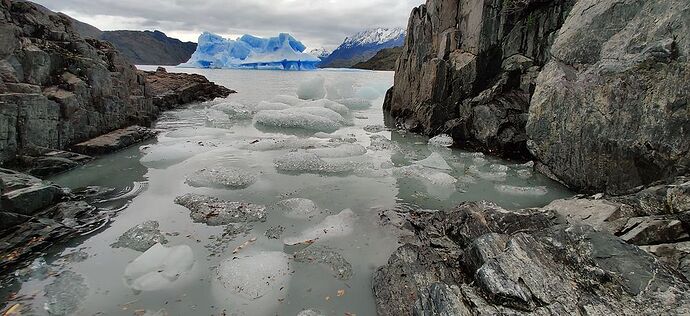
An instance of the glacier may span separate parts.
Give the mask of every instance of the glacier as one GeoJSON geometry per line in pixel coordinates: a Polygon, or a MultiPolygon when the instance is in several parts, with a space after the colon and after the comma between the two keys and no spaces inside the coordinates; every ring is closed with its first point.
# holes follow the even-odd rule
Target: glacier
{"type": "Polygon", "coordinates": [[[220,68],[245,69],[292,70],[311,70],[316,68],[321,59],[310,54],[304,53],[306,46],[289,34],[281,33],[276,37],[262,38],[246,34],[235,40],[227,39],[213,33],[205,32],[199,36],[197,48],[188,62],[178,65],[178,67],[191,68],[220,68]]]}

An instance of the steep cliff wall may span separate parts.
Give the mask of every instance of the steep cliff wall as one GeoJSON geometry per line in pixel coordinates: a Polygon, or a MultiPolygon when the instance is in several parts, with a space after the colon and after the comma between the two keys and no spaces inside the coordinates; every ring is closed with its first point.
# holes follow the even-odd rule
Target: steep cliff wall
{"type": "Polygon", "coordinates": [[[408,36],[396,69],[395,84],[390,92],[385,106],[403,127],[429,135],[450,132],[458,145],[501,155],[516,157],[527,157],[525,126],[530,98],[538,72],[548,59],[548,49],[575,0],[428,0],[426,4],[413,10],[408,25],[408,36]]]}
{"type": "Polygon", "coordinates": [[[53,148],[64,148],[69,145],[124,126],[149,123],[158,111],[146,93],[145,78],[108,43],[95,40],[84,40],[74,30],[65,16],[45,12],[28,2],[1,1],[0,10],[0,162],[12,159],[20,151],[33,146],[53,148]]]}
{"type": "Polygon", "coordinates": [[[563,26],[551,50],[553,57],[539,76],[529,115],[528,132],[531,150],[557,177],[577,190],[618,194],[655,181],[690,172],[690,2],[686,0],[645,1],[641,0],[628,0],[622,1],[580,0],[563,26]]]}

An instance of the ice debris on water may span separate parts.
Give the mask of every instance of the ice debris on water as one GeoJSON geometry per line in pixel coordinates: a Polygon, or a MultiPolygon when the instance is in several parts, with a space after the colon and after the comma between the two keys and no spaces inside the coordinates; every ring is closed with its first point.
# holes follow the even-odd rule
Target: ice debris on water
{"type": "Polygon", "coordinates": [[[363,99],[355,98],[346,98],[342,99],[334,100],[335,101],[346,106],[347,107],[351,110],[364,110],[370,108],[372,105],[371,101],[363,99]]]}
{"type": "Polygon", "coordinates": [[[314,139],[306,139],[293,136],[285,138],[276,138],[258,139],[251,141],[249,144],[238,146],[242,148],[254,151],[267,151],[282,150],[286,149],[290,150],[299,149],[314,148],[320,146],[321,142],[314,139]]]}
{"type": "Polygon", "coordinates": [[[394,173],[400,176],[418,179],[433,185],[442,186],[453,186],[457,183],[457,179],[450,175],[444,172],[430,168],[425,167],[417,165],[408,166],[397,168],[394,173]]]}
{"type": "Polygon", "coordinates": [[[445,134],[441,134],[434,137],[429,140],[428,143],[429,145],[443,147],[452,147],[454,143],[454,142],[453,138],[449,135],[445,134]]]}
{"type": "Polygon", "coordinates": [[[375,100],[381,97],[381,93],[377,90],[371,87],[362,87],[356,90],[355,96],[362,99],[371,100],[375,100]]]}
{"type": "Polygon", "coordinates": [[[253,184],[256,180],[256,175],[252,173],[242,169],[231,167],[227,167],[217,166],[219,167],[207,168],[195,172],[187,177],[186,183],[194,187],[224,188],[233,189],[243,189],[253,184]]]}
{"type": "Polygon", "coordinates": [[[205,223],[211,226],[217,226],[226,225],[232,223],[242,223],[258,221],[263,221],[266,217],[265,207],[263,206],[249,203],[225,201],[213,197],[194,194],[186,194],[175,199],[175,203],[187,208],[191,211],[190,215],[194,222],[205,223]]]}
{"type": "Polygon", "coordinates": [[[368,125],[364,127],[363,130],[370,133],[377,133],[382,132],[386,130],[386,127],[381,125],[368,125]]]}
{"type": "Polygon", "coordinates": [[[349,209],[346,209],[335,215],[328,216],[321,222],[313,227],[304,230],[299,236],[284,238],[283,243],[287,245],[295,245],[299,244],[312,243],[316,241],[346,236],[352,233],[354,229],[354,225],[357,217],[353,211],[349,209]]]}
{"type": "Polygon", "coordinates": [[[296,262],[309,263],[315,263],[327,265],[334,273],[336,277],[341,280],[349,280],[352,276],[353,273],[351,264],[339,253],[330,248],[323,246],[313,245],[295,253],[294,258],[296,262]]]}
{"type": "Polygon", "coordinates": [[[111,247],[116,248],[128,248],[137,251],[144,252],[156,244],[166,244],[168,241],[159,229],[159,223],[156,221],[148,221],[135,226],[126,231],[123,235],[121,235],[116,243],[111,244],[111,247]]]}
{"type": "Polygon", "coordinates": [[[422,160],[416,162],[415,164],[426,167],[435,169],[444,170],[452,170],[452,168],[440,154],[434,151],[430,156],[422,160]]]}
{"type": "Polygon", "coordinates": [[[522,169],[524,170],[520,170],[516,171],[516,172],[518,176],[519,177],[523,179],[528,179],[532,177],[533,175],[532,171],[528,169],[522,169]]]}
{"type": "Polygon", "coordinates": [[[129,264],[127,266],[124,273],[124,279],[127,286],[137,291],[153,291],[163,289],[169,286],[190,270],[194,264],[194,256],[191,247],[184,245],[169,247],[164,246],[160,244],[156,244],[149,249],[129,264]]]}
{"type": "Polygon", "coordinates": [[[346,125],[346,121],[341,115],[334,111],[324,108],[290,108],[282,110],[271,110],[259,111],[254,117],[255,124],[268,127],[288,129],[301,129],[316,132],[333,132],[346,125]]]}
{"type": "Polygon", "coordinates": [[[309,79],[300,83],[297,90],[297,95],[299,99],[306,100],[313,100],[322,99],[326,96],[325,81],[324,77],[317,76],[317,77],[309,79]]]}
{"type": "Polygon", "coordinates": [[[328,109],[338,113],[343,116],[347,116],[350,113],[349,108],[342,104],[326,99],[322,99],[318,100],[308,101],[303,101],[296,105],[302,107],[320,107],[328,109]]]}
{"type": "Polygon", "coordinates": [[[242,120],[243,119],[251,119],[253,115],[253,112],[251,108],[243,104],[238,103],[234,102],[222,102],[224,103],[219,103],[212,106],[211,105],[211,109],[225,113],[228,117],[230,119],[242,120]]]}
{"type": "Polygon", "coordinates": [[[49,284],[44,287],[45,299],[44,308],[49,315],[71,315],[77,312],[89,292],[88,287],[83,276],[74,272],[68,270],[62,272],[49,284]]]}
{"type": "Polygon", "coordinates": [[[467,172],[471,175],[485,180],[501,182],[506,181],[507,177],[507,173],[502,171],[481,171],[475,164],[467,168],[467,172]]]}
{"type": "Polygon", "coordinates": [[[370,138],[371,142],[369,147],[367,148],[374,151],[387,150],[395,150],[399,149],[398,145],[382,135],[372,135],[370,138]]]}
{"type": "Polygon", "coordinates": [[[267,229],[265,233],[265,236],[270,239],[280,239],[285,229],[286,228],[280,225],[276,225],[278,226],[272,226],[267,229]]]}
{"type": "Polygon", "coordinates": [[[290,105],[282,103],[270,102],[262,101],[257,104],[255,109],[257,112],[260,111],[281,110],[289,109],[290,105]]]}
{"type": "Polygon", "coordinates": [[[285,172],[300,173],[330,174],[351,172],[355,167],[351,164],[346,162],[344,163],[334,163],[328,162],[319,157],[317,154],[303,151],[288,153],[280,157],[274,158],[274,164],[277,170],[285,172]]]}
{"type": "Polygon", "coordinates": [[[545,186],[529,187],[516,186],[506,185],[496,185],[495,187],[497,191],[507,194],[511,195],[532,196],[542,196],[548,194],[548,190],[545,186]]]}
{"type": "Polygon", "coordinates": [[[283,213],[286,217],[300,219],[307,219],[317,214],[319,209],[315,202],[311,200],[302,198],[291,198],[289,199],[281,200],[275,204],[276,208],[283,213]]]}
{"type": "Polygon", "coordinates": [[[325,316],[325,314],[319,311],[311,309],[305,309],[307,310],[303,310],[298,313],[297,316],[325,316]]]}
{"type": "MultiPolygon", "coordinates": [[[[279,302],[279,300],[289,286],[292,270],[288,255],[282,252],[261,252],[244,256],[236,256],[222,261],[216,270],[218,275],[214,280],[213,291],[218,300],[230,303],[229,307],[235,309],[242,309],[251,304],[251,312],[246,315],[269,315],[279,302]]],[[[231,310],[229,314],[246,314],[242,310],[231,310]]]]}
{"type": "Polygon", "coordinates": [[[305,101],[295,96],[287,95],[277,95],[270,100],[274,102],[286,104],[292,106],[297,106],[301,104],[305,101]]]}
{"type": "Polygon", "coordinates": [[[347,144],[342,144],[335,147],[328,147],[309,149],[306,150],[307,152],[316,154],[319,158],[340,158],[347,157],[360,156],[366,154],[367,150],[362,146],[358,144],[353,144],[345,143],[347,144]]]}
{"type": "Polygon", "coordinates": [[[354,88],[354,81],[350,79],[341,79],[329,82],[326,86],[327,94],[327,99],[334,100],[353,97],[355,93],[354,88]]]}

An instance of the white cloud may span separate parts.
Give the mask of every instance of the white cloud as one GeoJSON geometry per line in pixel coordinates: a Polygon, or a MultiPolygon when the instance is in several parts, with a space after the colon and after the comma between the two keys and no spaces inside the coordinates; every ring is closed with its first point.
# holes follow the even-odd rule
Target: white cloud
{"type": "Polygon", "coordinates": [[[103,30],[160,30],[171,36],[185,40],[196,41],[196,37],[204,30],[220,34],[226,37],[233,37],[247,33],[259,36],[274,36],[282,31],[290,33],[310,47],[321,47],[334,48],[347,36],[368,28],[381,26],[388,27],[405,27],[412,8],[422,3],[425,0],[117,0],[33,0],[55,11],[61,11],[77,19],[95,26],[103,30]]]}

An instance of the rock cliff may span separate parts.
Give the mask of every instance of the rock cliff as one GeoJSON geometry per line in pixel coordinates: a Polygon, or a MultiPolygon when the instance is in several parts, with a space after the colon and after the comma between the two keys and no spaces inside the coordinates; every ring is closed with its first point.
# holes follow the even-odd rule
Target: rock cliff
{"type": "Polygon", "coordinates": [[[690,2],[683,0],[653,1],[611,1],[579,0],[573,9],[552,46],[550,60],[539,75],[529,113],[527,129],[530,150],[557,177],[576,190],[592,192],[624,193],[639,186],[689,172],[690,166],[690,2]]]}
{"type": "Polygon", "coordinates": [[[395,82],[385,106],[403,127],[429,135],[435,135],[443,132],[451,134],[458,145],[504,156],[528,157],[525,127],[530,99],[538,73],[549,58],[549,48],[575,0],[554,0],[546,1],[522,0],[429,0],[426,4],[414,9],[409,20],[406,42],[396,68],[395,82]]]}
{"type": "Polygon", "coordinates": [[[149,125],[161,111],[159,99],[168,100],[165,109],[173,106],[172,101],[180,103],[227,96],[231,91],[208,82],[204,77],[179,75],[174,77],[178,82],[174,91],[156,88],[147,78],[148,74],[138,71],[110,43],[92,39],[83,39],[73,28],[69,18],[61,14],[56,14],[29,2],[8,0],[0,2],[0,163],[15,159],[19,155],[37,148],[62,149],[111,131],[133,125],[149,125]]]}

